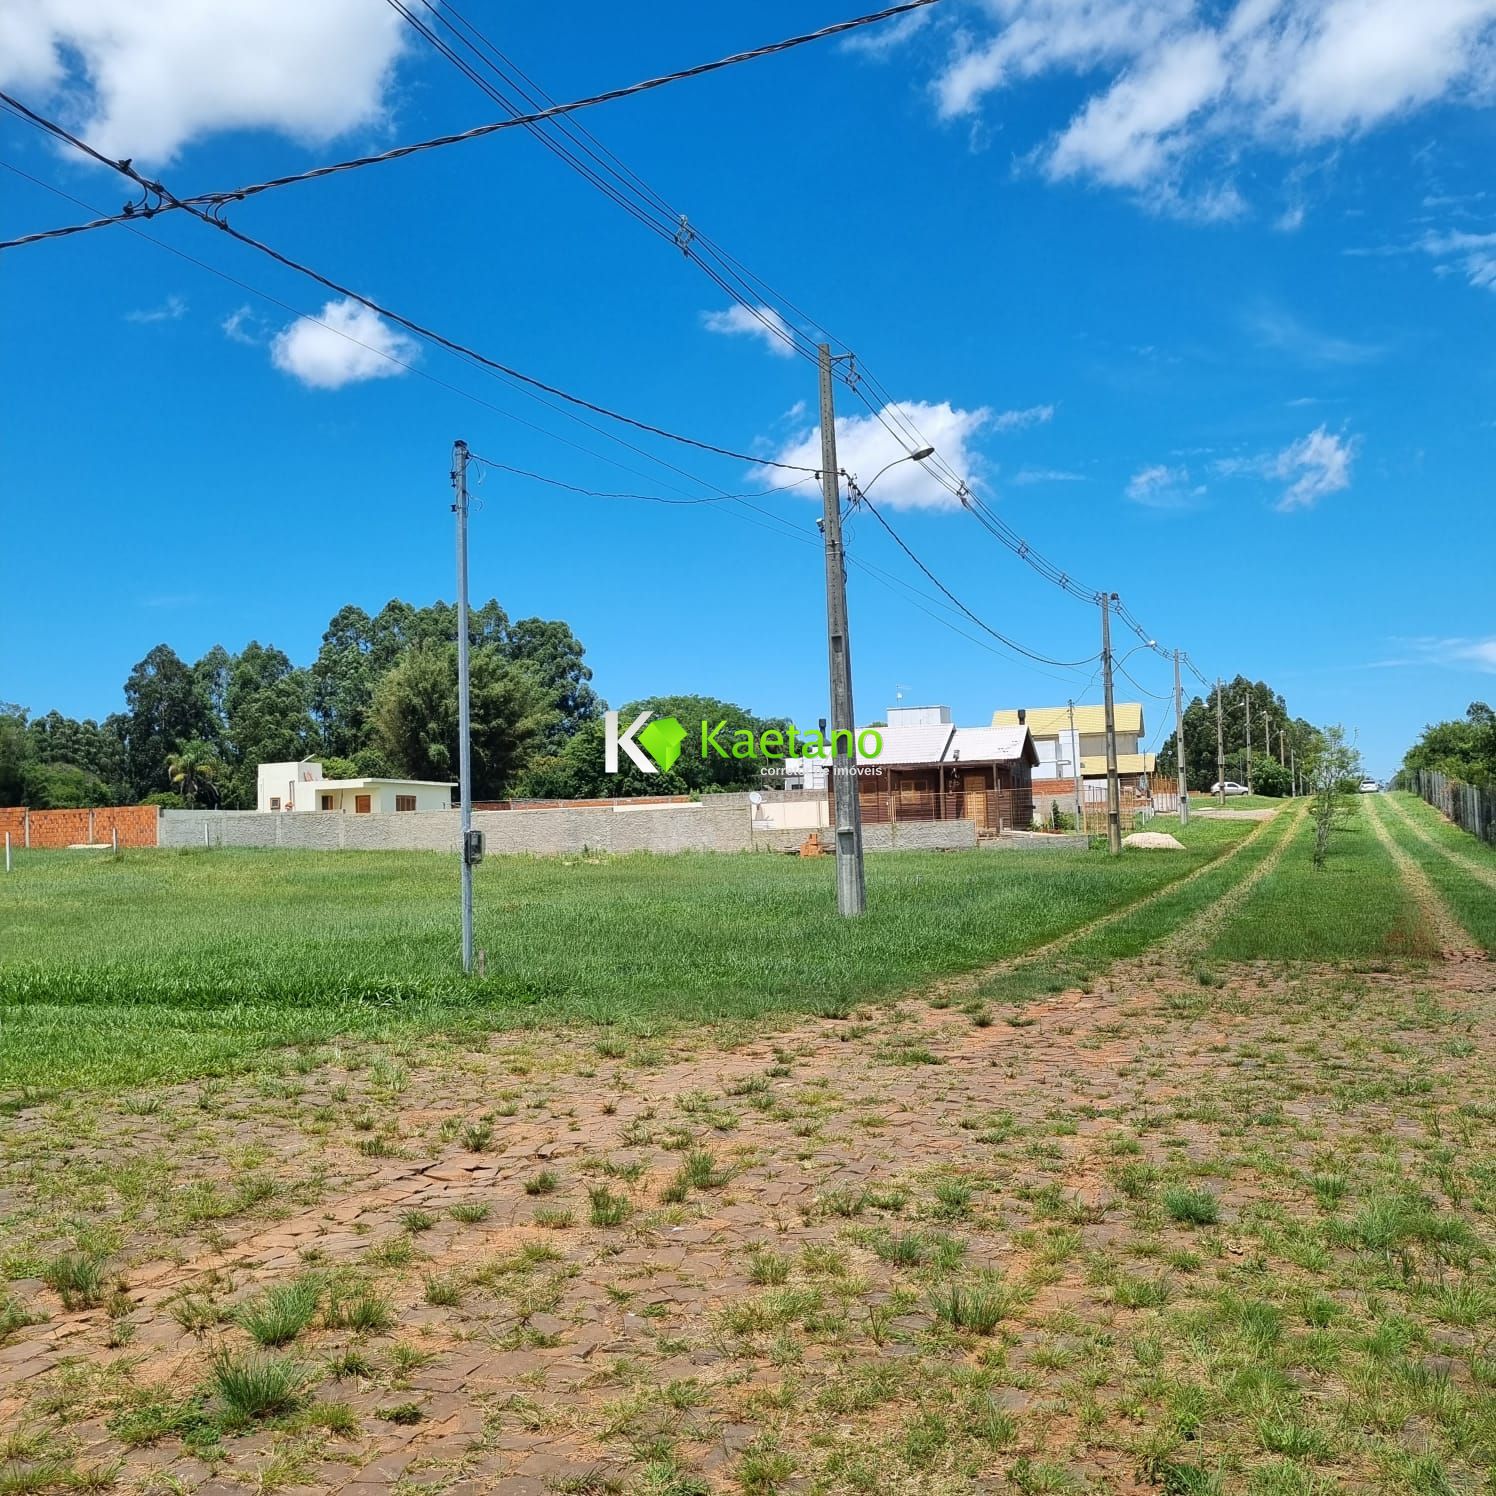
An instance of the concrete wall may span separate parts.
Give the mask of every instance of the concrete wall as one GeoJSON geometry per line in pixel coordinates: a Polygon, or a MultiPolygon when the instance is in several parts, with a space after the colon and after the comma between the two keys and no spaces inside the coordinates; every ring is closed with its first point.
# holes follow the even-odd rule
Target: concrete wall
{"type": "MultiPolygon", "coordinates": [[[[751,803],[744,794],[728,794],[682,804],[474,812],[474,827],[483,831],[488,854],[574,855],[583,852],[792,851],[812,832],[801,828],[754,829],[751,803]]],[[[337,813],[167,810],[160,817],[160,846],[201,847],[206,835],[212,846],[276,847],[313,850],[407,850],[457,852],[459,817],[451,811],[419,812],[385,816],[347,816],[337,813]]],[[[864,842],[869,850],[970,848],[977,844],[974,821],[946,821],[867,825],[864,842]]],[[[822,845],[829,845],[829,831],[822,831],[822,845]]]]}

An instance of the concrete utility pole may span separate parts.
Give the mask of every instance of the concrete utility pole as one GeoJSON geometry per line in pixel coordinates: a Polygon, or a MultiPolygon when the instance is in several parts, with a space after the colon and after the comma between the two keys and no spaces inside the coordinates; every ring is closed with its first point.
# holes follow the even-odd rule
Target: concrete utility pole
{"type": "Polygon", "coordinates": [[[1178,783],[1178,817],[1180,825],[1187,825],[1189,820],[1189,809],[1186,770],[1186,759],[1183,729],[1184,723],[1180,674],[1180,651],[1176,648],[1173,655],[1174,663],[1174,699],[1176,718],[1176,752],[1178,783]]]}
{"type": "Polygon", "coordinates": [[[1297,797],[1299,792],[1296,762],[1296,745],[1290,745],[1290,761],[1291,787],[1293,796],[1297,797]]]}
{"type": "Polygon", "coordinates": [[[1251,725],[1251,701],[1250,694],[1246,693],[1243,698],[1246,712],[1246,751],[1245,774],[1246,787],[1249,793],[1252,791],[1252,768],[1251,764],[1252,750],[1251,725]]]}
{"type": "Polygon", "coordinates": [[[1079,740],[1075,727],[1074,704],[1073,699],[1069,699],[1067,703],[1069,715],[1070,742],[1076,811],[1076,830],[1083,834],[1085,830],[1084,803],[1084,789],[1081,768],[1081,760],[1079,740]]]}
{"type": "Polygon", "coordinates": [[[834,828],[838,909],[842,917],[857,917],[865,911],[866,901],[859,791],[855,771],[854,737],[855,727],[846,592],[845,564],[841,536],[840,483],[834,422],[833,365],[829,344],[819,344],[819,395],[822,463],[823,531],[826,573],[828,652],[832,735],[834,748],[833,779],[834,828]]]}
{"type": "Polygon", "coordinates": [[[1102,616],[1102,655],[1107,768],[1108,822],[1108,847],[1111,855],[1120,855],[1122,847],[1120,792],[1117,759],[1113,679],[1113,662],[1110,638],[1110,613],[1112,604],[1117,600],[1117,593],[1103,593],[1100,597],[1102,616]]]}
{"type": "Polygon", "coordinates": [[[1216,714],[1217,736],[1218,792],[1221,807],[1224,808],[1226,799],[1225,792],[1224,726],[1223,721],[1223,684],[1218,676],[1216,714]]]}
{"type": "Polygon", "coordinates": [[[459,439],[454,444],[454,463],[452,479],[456,497],[453,507],[456,517],[457,612],[461,869],[462,961],[464,973],[471,973],[473,966],[473,869],[470,839],[472,810],[470,720],[468,577],[468,506],[467,467],[469,455],[467,444],[459,439]]]}

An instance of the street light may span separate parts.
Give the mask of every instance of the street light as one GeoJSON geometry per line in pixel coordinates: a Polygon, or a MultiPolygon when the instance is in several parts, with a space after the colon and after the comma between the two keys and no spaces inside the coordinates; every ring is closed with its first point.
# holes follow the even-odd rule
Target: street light
{"type": "Polygon", "coordinates": [[[935,450],[931,445],[906,453],[894,459],[879,470],[867,484],[860,485],[848,474],[848,484],[855,494],[862,496],[888,471],[893,467],[907,461],[923,462],[933,455],[935,450]]]}

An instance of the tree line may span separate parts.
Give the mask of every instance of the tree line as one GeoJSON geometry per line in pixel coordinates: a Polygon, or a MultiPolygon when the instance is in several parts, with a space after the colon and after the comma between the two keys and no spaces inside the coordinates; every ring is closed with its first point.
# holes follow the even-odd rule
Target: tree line
{"type": "MultiPolygon", "coordinates": [[[[456,780],[458,760],[456,608],[442,601],[421,608],[396,598],[372,616],[359,606],[343,606],[330,621],[315,661],[300,667],[281,649],[252,641],[236,655],[218,644],[191,664],[162,642],[132,668],[123,685],[124,710],[84,721],[0,702],[0,803],[40,809],[137,803],[253,809],[258,763],[316,758],[330,778],[395,777],[456,780]]],[[[629,763],[618,776],[605,775],[602,715],[607,705],[593,689],[583,646],[564,621],[533,618],[512,621],[495,598],[469,611],[473,792],[478,799],[655,794],[747,787],[757,781],[755,764],[679,762],[669,774],[644,775],[629,763]]],[[[648,708],[691,725],[702,716],[725,717],[755,731],[782,724],[710,697],[675,696],[627,704],[625,714],[648,708]]]]}
{"type": "MultiPolygon", "coordinates": [[[[1323,747],[1323,732],[1304,719],[1290,717],[1283,696],[1265,683],[1239,675],[1224,684],[1220,695],[1226,779],[1248,783],[1248,764],[1253,791],[1269,796],[1285,796],[1293,793],[1292,764],[1296,760],[1301,768],[1323,747]],[[1248,702],[1250,706],[1251,744],[1247,743],[1248,702]]],[[[1218,779],[1216,690],[1203,697],[1195,696],[1183,713],[1187,785],[1191,790],[1204,791],[1218,779]]],[[[1171,733],[1158,752],[1159,772],[1172,775],[1177,761],[1176,735],[1171,733]]]]}
{"type": "Polygon", "coordinates": [[[1482,700],[1468,706],[1464,717],[1427,725],[1416,743],[1405,753],[1402,768],[1405,773],[1420,770],[1436,771],[1459,781],[1484,788],[1496,788],[1496,710],[1482,700]]]}

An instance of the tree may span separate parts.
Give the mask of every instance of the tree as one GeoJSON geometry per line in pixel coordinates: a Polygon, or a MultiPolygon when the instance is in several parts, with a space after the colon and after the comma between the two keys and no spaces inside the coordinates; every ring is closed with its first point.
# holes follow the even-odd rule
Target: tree
{"type": "Polygon", "coordinates": [[[1468,706],[1465,717],[1426,726],[1418,742],[1406,754],[1402,765],[1405,771],[1432,770],[1467,783],[1484,787],[1496,786],[1496,712],[1484,701],[1475,701],[1468,706]]]}
{"type": "Polygon", "coordinates": [[[185,743],[168,758],[168,776],[187,807],[216,807],[221,799],[218,785],[224,775],[224,767],[217,758],[212,744],[200,739],[194,739],[185,743]]]}
{"type": "Polygon", "coordinates": [[[109,786],[96,776],[75,764],[31,762],[24,770],[21,803],[35,810],[87,808],[110,804],[112,797],[109,786]]]}
{"type": "Polygon", "coordinates": [[[32,757],[31,746],[27,730],[27,710],[17,704],[0,702],[0,806],[16,806],[24,804],[23,785],[25,770],[32,757]]]}
{"type": "Polygon", "coordinates": [[[255,802],[257,767],[261,762],[284,762],[310,757],[317,749],[318,734],[310,711],[311,683],[309,672],[296,668],[281,650],[252,641],[233,662],[224,699],[226,755],[230,774],[224,787],[226,803],[247,807],[255,802]]]}
{"type": "Polygon", "coordinates": [[[1284,797],[1292,794],[1292,777],[1290,769],[1279,762],[1277,758],[1259,752],[1253,759],[1252,781],[1255,792],[1268,797],[1284,797]]]}
{"type": "MultiPolygon", "coordinates": [[[[457,653],[455,644],[422,643],[412,647],[379,684],[370,713],[374,743],[404,774],[417,779],[454,779],[458,777],[457,653]]],[[[495,646],[481,645],[470,656],[472,789],[476,798],[496,798],[526,765],[554,718],[554,711],[529,674],[505,658],[495,646]]]]}
{"type": "Polygon", "coordinates": [[[1319,734],[1319,742],[1309,756],[1304,772],[1305,781],[1310,797],[1310,813],[1315,832],[1313,863],[1317,869],[1323,868],[1327,859],[1330,837],[1337,822],[1345,818],[1360,772],[1359,753],[1346,739],[1343,727],[1337,724],[1326,728],[1319,734]]]}
{"type": "Polygon", "coordinates": [[[129,787],[135,798],[167,786],[167,757],[183,743],[211,736],[212,726],[201,689],[189,667],[166,644],[159,644],[134,666],[123,687],[126,703],[125,738],[126,774],[129,787]]]}
{"type": "MultiPolygon", "coordinates": [[[[672,771],[693,791],[700,792],[762,788],[765,781],[761,771],[770,761],[762,759],[738,759],[701,753],[701,725],[704,720],[709,730],[724,720],[728,726],[718,740],[728,746],[732,732],[743,728],[757,735],[768,729],[787,730],[791,724],[787,718],[759,717],[735,703],[700,695],[653,696],[629,704],[620,711],[620,726],[625,726],[643,709],[661,717],[674,716],[688,732],[680,756],[672,771]]],[[[653,789],[644,793],[661,793],[653,789]]]]}
{"type": "Polygon", "coordinates": [[[619,772],[611,775],[605,772],[605,729],[602,720],[595,719],[582,725],[555,753],[537,757],[516,780],[510,792],[517,798],[558,799],[582,799],[638,796],[685,795],[692,788],[677,772],[683,759],[670,771],[646,775],[624,755],[620,755],[619,772]]]}
{"type": "MultiPolygon", "coordinates": [[[[1255,759],[1263,754],[1263,721],[1270,723],[1273,752],[1267,756],[1278,762],[1277,744],[1280,730],[1289,744],[1303,757],[1315,731],[1307,722],[1289,718],[1283,697],[1265,683],[1239,675],[1224,685],[1221,698],[1226,777],[1245,783],[1249,753],[1246,741],[1247,699],[1250,703],[1252,735],[1251,756],[1255,789],[1255,759]]],[[[1183,713],[1187,784],[1192,790],[1205,790],[1218,779],[1216,691],[1214,687],[1204,696],[1191,698],[1183,713]]],[[[1177,762],[1176,735],[1171,732],[1157,753],[1161,771],[1172,773],[1177,762]]]]}
{"type": "Polygon", "coordinates": [[[530,675],[555,708],[555,720],[546,735],[545,748],[554,752],[585,724],[599,718],[604,706],[589,683],[593,673],[583,662],[584,648],[564,621],[527,618],[510,625],[504,645],[506,655],[530,675]]]}

